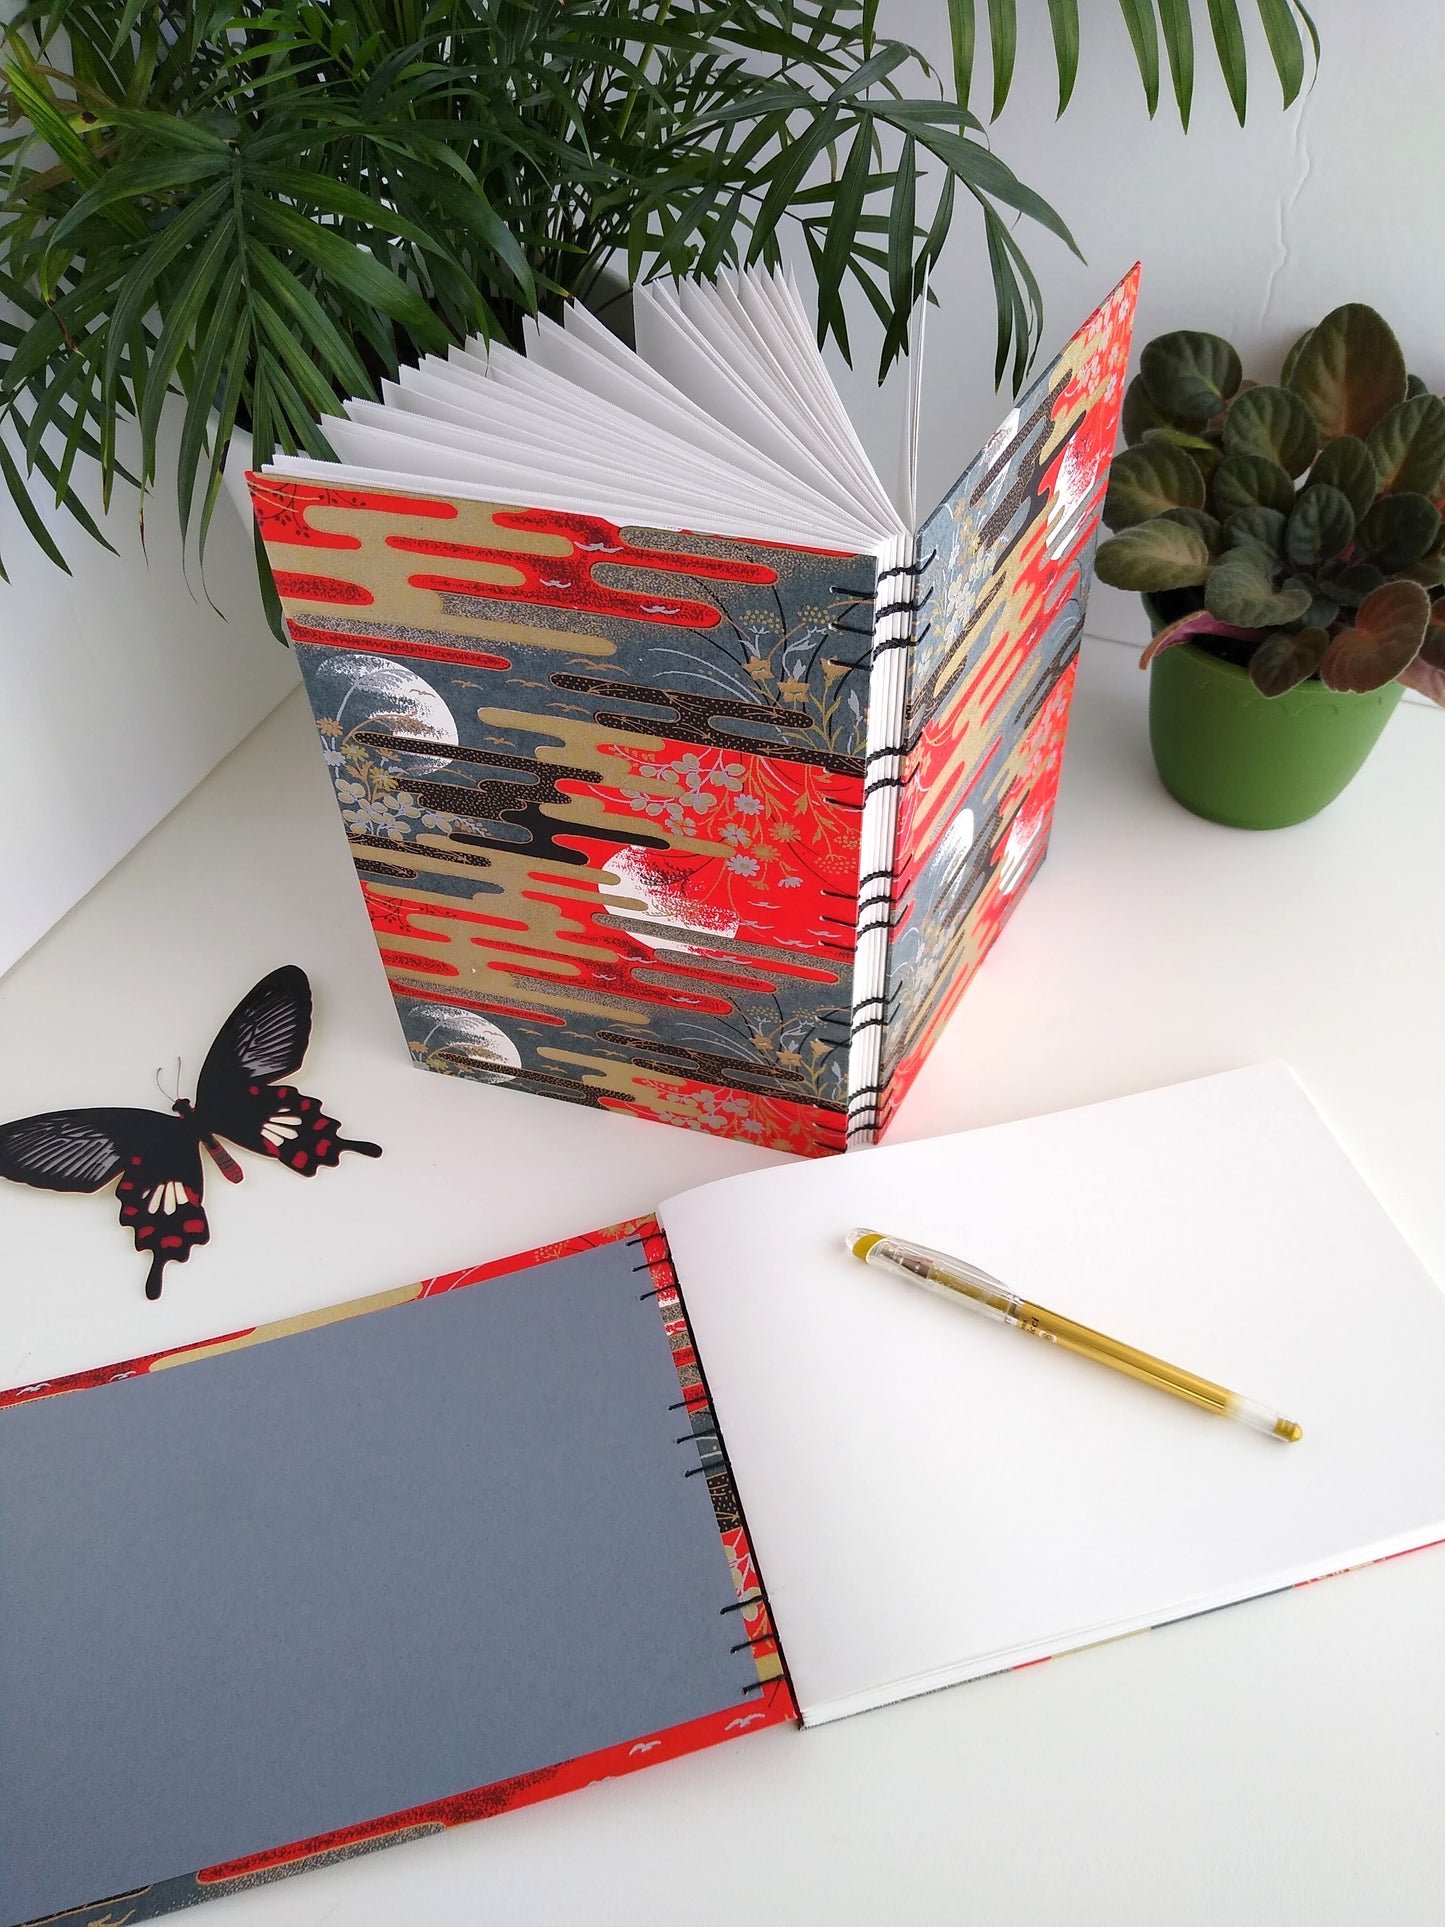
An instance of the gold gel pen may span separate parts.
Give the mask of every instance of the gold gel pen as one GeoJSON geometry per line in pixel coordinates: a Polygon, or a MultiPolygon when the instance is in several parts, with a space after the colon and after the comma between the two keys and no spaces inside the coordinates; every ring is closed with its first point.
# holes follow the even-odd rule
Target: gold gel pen
{"type": "Polygon", "coordinates": [[[941,1252],[861,1228],[846,1233],[847,1251],[866,1263],[1010,1325],[1037,1336],[1258,1431],[1291,1442],[1301,1439],[1302,1429],[1297,1423],[1221,1386],[1025,1300],[983,1270],[941,1252]]]}

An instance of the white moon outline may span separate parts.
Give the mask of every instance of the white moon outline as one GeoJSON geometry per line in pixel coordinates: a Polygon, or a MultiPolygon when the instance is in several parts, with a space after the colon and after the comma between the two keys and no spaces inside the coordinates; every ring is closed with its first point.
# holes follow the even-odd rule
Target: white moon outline
{"type": "Polygon", "coordinates": [[[514,1041],[494,1022],[480,1013],[449,1005],[418,1003],[411,1014],[426,1027],[418,1042],[427,1053],[452,1048],[469,1059],[476,1052],[475,1068],[491,1081],[503,1083],[512,1081],[512,1074],[522,1069],[520,1052],[514,1041]]]}
{"type": "MultiPolygon", "coordinates": [[[[427,739],[439,745],[455,747],[459,741],[456,720],[442,695],[421,676],[389,658],[345,651],[332,656],[311,672],[311,698],[319,714],[333,716],[341,724],[343,736],[359,728],[378,727],[427,739]]],[[[404,752],[376,752],[384,765],[398,774],[428,775],[447,766],[451,756],[404,752]]]]}

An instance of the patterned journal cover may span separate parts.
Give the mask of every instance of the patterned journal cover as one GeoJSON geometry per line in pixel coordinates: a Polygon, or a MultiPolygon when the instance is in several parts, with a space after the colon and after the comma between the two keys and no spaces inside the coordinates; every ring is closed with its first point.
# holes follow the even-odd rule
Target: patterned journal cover
{"type": "Polygon", "coordinates": [[[1052,820],[1093,557],[1122,400],[1140,271],[1135,267],[1026,393],[919,533],[919,604],[907,699],[878,1130],[882,1131],[1045,854],[1052,820]]]}
{"type": "Polygon", "coordinates": [[[498,1813],[797,1717],[796,1709],[663,1232],[649,1217],[275,1325],[0,1394],[0,1690],[7,1738],[0,1759],[0,1919],[115,1927],[498,1813]]]}
{"type": "Polygon", "coordinates": [[[1121,396],[1136,277],[1131,276],[1077,336],[923,528],[917,636],[894,912],[898,925],[884,1056],[890,1088],[848,1103],[871,647],[880,568],[877,556],[612,524],[599,517],[401,490],[384,492],[252,474],[253,500],[403,1030],[419,1065],[814,1156],[870,1142],[892,1107],[1042,852],[1052,804],[1091,547],[1121,396]],[[962,883],[956,823],[975,825],[962,883]]]}

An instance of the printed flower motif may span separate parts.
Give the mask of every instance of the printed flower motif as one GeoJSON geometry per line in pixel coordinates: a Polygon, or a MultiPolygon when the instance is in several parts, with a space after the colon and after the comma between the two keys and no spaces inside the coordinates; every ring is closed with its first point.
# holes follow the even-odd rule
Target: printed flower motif
{"type": "Polygon", "coordinates": [[[850,668],[854,665],[831,658],[825,658],[822,664],[825,686],[829,687],[849,673],[850,668]]]}
{"type": "Polygon", "coordinates": [[[741,626],[758,633],[766,633],[775,636],[781,632],[782,626],[781,619],[775,610],[761,608],[742,610],[738,619],[741,626]]]}
{"type": "Polygon", "coordinates": [[[802,1060],[799,1051],[787,1049],[779,1052],[776,1060],[779,1067],[783,1069],[796,1069],[801,1067],[802,1060]]]}
{"type": "Polygon", "coordinates": [[[790,678],[779,682],[778,693],[785,704],[800,704],[806,702],[809,694],[809,685],[805,680],[790,678]]]}
{"type": "Polygon", "coordinates": [[[756,815],[762,812],[762,803],[758,798],[748,794],[740,794],[734,798],[734,807],[737,812],[744,815],[756,815]]]}
{"type": "MultiPolygon", "coordinates": [[[[751,846],[754,854],[761,860],[770,861],[778,857],[778,850],[768,842],[757,842],[751,846]]],[[[741,835],[730,840],[747,842],[746,832],[741,835]]]]}
{"type": "Polygon", "coordinates": [[[342,727],[339,721],[329,718],[319,718],[316,723],[316,727],[321,736],[339,738],[342,733],[342,727]]]}
{"type": "Polygon", "coordinates": [[[405,839],[406,825],[400,816],[387,809],[384,805],[372,804],[370,812],[372,826],[375,833],[391,841],[401,841],[405,839]]]}
{"type": "Polygon", "coordinates": [[[795,889],[801,887],[801,879],[795,875],[791,875],[779,879],[779,887],[787,889],[795,889]]]}
{"type": "Polygon", "coordinates": [[[335,787],[338,801],[343,805],[364,803],[368,794],[363,784],[348,778],[336,780],[335,787]]]}
{"type": "Polygon", "coordinates": [[[760,685],[772,682],[772,671],[766,660],[760,656],[751,656],[745,666],[747,673],[760,685]]]}
{"type": "Polygon", "coordinates": [[[797,825],[783,821],[774,825],[770,834],[780,843],[785,844],[797,839],[798,834],[797,825]]]}
{"type": "Polygon", "coordinates": [[[753,857],[739,853],[728,858],[727,868],[738,875],[749,876],[756,875],[761,867],[753,857]]]}
{"type": "Polygon", "coordinates": [[[750,832],[740,824],[727,824],[722,827],[721,834],[723,840],[735,845],[747,845],[750,841],[750,832]]]}
{"type": "Polygon", "coordinates": [[[765,1052],[771,1049],[770,1039],[766,1035],[757,1033],[751,1036],[750,1041],[755,1048],[765,1052]]]}

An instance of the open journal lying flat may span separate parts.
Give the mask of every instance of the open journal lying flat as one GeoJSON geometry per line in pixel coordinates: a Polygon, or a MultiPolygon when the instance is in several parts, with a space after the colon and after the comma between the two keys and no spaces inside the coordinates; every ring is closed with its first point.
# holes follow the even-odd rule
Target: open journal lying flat
{"type": "Polygon", "coordinates": [[[634,291],[636,353],[579,306],[529,327],[524,353],[475,341],[428,358],[324,426],[338,461],[282,457],[248,481],[406,1040],[422,1066],[813,1155],[869,1145],[884,1128],[950,1011],[1043,857],[1049,833],[1096,533],[1122,399],[1138,272],[1127,277],[1038,378],[934,511],[915,517],[912,432],[899,487],[885,488],[848,420],[792,283],[767,272],[634,291]]]}
{"type": "Polygon", "coordinates": [[[654,1217],[275,1326],[0,1396],[0,1909],[7,1924],[75,1907],[74,1921],[146,1920],[209,1895],[486,1815],[798,1716],[811,1725],[1445,1539],[1445,1301],[1286,1069],[1272,1065],[944,1139],[733,1178],[670,1199],[654,1217]],[[1305,1437],[1288,1447],[882,1276],[844,1253],[843,1234],[858,1219],[961,1254],[1078,1319],[1291,1413],[1305,1437]]]}

